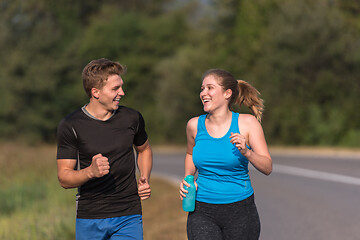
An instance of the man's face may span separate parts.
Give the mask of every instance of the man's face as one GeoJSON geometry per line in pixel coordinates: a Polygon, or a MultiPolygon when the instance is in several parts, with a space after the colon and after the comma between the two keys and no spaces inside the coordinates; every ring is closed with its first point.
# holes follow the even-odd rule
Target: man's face
{"type": "Polygon", "coordinates": [[[119,102],[122,96],[126,95],[125,94],[122,87],[123,85],[123,81],[120,75],[110,75],[107,80],[105,85],[102,87],[103,88],[98,90],[98,97],[99,103],[103,105],[106,110],[111,111],[118,109],[119,102]]]}

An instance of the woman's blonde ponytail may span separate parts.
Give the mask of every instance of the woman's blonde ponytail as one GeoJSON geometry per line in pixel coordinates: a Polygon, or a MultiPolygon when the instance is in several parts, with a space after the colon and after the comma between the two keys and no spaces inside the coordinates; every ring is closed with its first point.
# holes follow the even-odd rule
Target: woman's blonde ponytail
{"type": "Polygon", "coordinates": [[[249,107],[252,112],[260,123],[261,121],[264,108],[263,101],[259,96],[260,95],[259,91],[247,82],[242,80],[237,80],[238,84],[239,93],[238,97],[235,102],[237,104],[241,107],[243,103],[246,107],[249,107]]]}

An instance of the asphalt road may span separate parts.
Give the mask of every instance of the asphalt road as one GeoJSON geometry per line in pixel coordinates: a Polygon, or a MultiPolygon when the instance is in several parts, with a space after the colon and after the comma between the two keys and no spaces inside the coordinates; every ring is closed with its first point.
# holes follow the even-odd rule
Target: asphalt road
{"type": "MultiPolygon", "coordinates": [[[[286,154],[277,153],[272,155],[273,161],[273,173],[269,176],[263,175],[252,167],[250,167],[250,175],[255,193],[255,198],[261,221],[261,232],[260,239],[265,240],[360,240],[360,156],[350,155],[286,154]]],[[[164,152],[154,150],[154,161],[153,174],[160,175],[177,184],[182,180],[184,172],[184,152],[164,152]]]]}

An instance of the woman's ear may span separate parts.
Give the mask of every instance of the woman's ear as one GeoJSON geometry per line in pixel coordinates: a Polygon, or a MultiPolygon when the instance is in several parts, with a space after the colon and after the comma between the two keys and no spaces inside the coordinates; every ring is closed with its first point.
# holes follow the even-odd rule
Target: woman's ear
{"type": "Polygon", "coordinates": [[[92,88],[91,91],[92,97],[96,99],[99,99],[99,90],[96,88],[92,88]]]}
{"type": "Polygon", "coordinates": [[[224,95],[227,100],[231,98],[232,94],[232,90],[230,89],[228,89],[226,90],[224,95]]]}

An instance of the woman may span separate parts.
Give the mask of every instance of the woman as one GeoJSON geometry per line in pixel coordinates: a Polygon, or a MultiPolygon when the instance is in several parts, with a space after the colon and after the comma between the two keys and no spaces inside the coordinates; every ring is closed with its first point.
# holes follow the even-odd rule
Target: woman
{"type": "MultiPolygon", "coordinates": [[[[263,131],[260,123],[263,109],[262,99],[258,98],[259,92],[247,82],[240,80],[236,80],[231,73],[220,69],[210,69],[203,75],[200,96],[204,110],[207,114],[192,118],[188,121],[186,130],[187,136],[187,151],[185,161],[185,176],[195,174],[198,170],[198,177],[196,181],[197,191],[195,211],[188,214],[187,231],[189,240],[214,239],[227,239],[231,240],[240,239],[258,239],[260,234],[260,222],[254,199],[254,194],[248,173],[248,162],[265,175],[269,175],[272,170],[272,160],[268,150],[263,131]],[[249,107],[254,115],[231,112],[231,107],[234,103],[240,106],[243,104],[249,107]]],[[[184,185],[189,186],[184,179],[180,184],[180,198],[186,197],[187,190],[184,189],[184,185]]]]}

